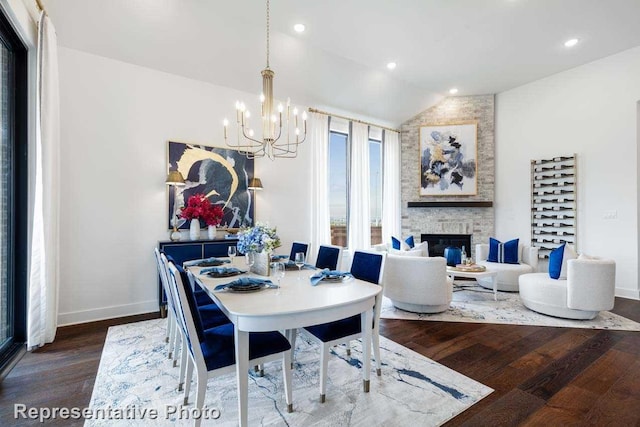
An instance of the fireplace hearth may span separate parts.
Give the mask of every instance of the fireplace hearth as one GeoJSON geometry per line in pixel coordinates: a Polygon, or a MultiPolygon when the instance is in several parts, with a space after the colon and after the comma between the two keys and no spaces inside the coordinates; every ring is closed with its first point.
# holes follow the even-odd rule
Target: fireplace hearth
{"type": "Polygon", "coordinates": [[[421,234],[421,242],[427,241],[428,243],[429,256],[435,257],[436,256],[444,256],[444,249],[451,246],[461,248],[464,246],[467,254],[471,256],[471,234],[421,234]]]}

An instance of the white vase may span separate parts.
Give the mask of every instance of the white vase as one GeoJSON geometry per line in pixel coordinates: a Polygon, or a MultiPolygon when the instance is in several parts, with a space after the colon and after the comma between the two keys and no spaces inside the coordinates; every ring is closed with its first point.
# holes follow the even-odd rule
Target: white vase
{"type": "Polygon", "coordinates": [[[216,237],[217,227],[213,225],[208,225],[207,230],[208,239],[210,240],[214,240],[216,237]]]}
{"type": "Polygon", "coordinates": [[[199,219],[193,218],[195,219],[191,219],[189,232],[190,240],[194,241],[200,239],[200,226],[199,219]]]}

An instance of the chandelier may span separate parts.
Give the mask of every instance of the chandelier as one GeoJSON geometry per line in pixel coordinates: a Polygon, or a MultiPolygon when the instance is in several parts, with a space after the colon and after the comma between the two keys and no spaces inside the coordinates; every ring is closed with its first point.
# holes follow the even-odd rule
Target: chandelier
{"type": "Polygon", "coordinates": [[[277,107],[277,113],[274,109],[273,88],[273,80],[275,73],[269,68],[269,31],[270,27],[269,0],[267,0],[266,27],[266,68],[261,72],[263,87],[263,91],[260,96],[261,108],[261,120],[260,124],[262,135],[261,139],[256,137],[254,129],[250,126],[249,121],[251,114],[244,102],[236,101],[237,142],[229,142],[227,137],[229,121],[224,118],[224,138],[227,145],[236,149],[249,159],[267,157],[272,160],[276,158],[295,158],[297,154],[297,148],[306,138],[307,130],[306,126],[307,114],[304,110],[300,115],[297,108],[291,106],[290,101],[287,97],[286,108],[280,102],[277,107]]]}

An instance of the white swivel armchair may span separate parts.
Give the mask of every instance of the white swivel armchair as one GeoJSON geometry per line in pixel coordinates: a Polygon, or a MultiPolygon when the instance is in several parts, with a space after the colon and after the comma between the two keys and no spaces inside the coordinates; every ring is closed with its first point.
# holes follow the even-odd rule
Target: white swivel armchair
{"type": "MultiPolygon", "coordinates": [[[[497,271],[497,290],[502,291],[519,292],[519,275],[536,272],[538,265],[538,248],[524,245],[519,245],[518,249],[519,253],[518,259],[520,263],[516,264],[489,262],[487,260],[489,253],[489,244],[476,244],[476,264],[483,265],[489,270],[497,271]]],[[[478,280],[478,284],[483,287],[489,289],[493,289],[491,278],[483,278],[478,280]]]]}
{"type": "Polygon", "coordinates": [[[573,319],[593,319],[602,310],[609,310],[614,307],[615,295],[615,262],[611,260],[594,258],[590,259],[572,259],[567,261],[567,280],[549,278],[549,273],[541,273],[525,274],[519,277],[521,300],[526,307],[534,311],[552,316],[573,319]]]}
{"type": "Polygon", "coordinates": [[[446,258],[440,257],[405,256],[400,255],[388,254],[383,278],[383,294],[392,301],[395,307],[407,311],[421,313],[435,313],[447,310],[452,299],[453,285],[453,280],[446,275],[446,258]]]}

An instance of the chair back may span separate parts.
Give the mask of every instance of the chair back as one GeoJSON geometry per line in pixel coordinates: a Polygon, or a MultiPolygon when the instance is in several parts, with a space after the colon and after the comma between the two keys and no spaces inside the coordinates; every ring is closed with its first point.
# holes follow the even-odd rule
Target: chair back
{"type": "Polygon", "coordinates": [[[169,262],[169,278],[176,297],[176,309],[177,309],[180,327],[182,328],[187,341],[187,346],[196,364],[200,366],[205,366],[204,358],[200,344],[203,337],[203,333],[197,333],[199,328],[203,332],[197,307],[195,303],[195,298],[189,298],[190,287],[189,280],[186,273],[178,266],[169,262]]]}
{"type": "MultiPolygon", "coordinates": [[[[382,285],[383,274],[386,254],[366,252],[355,251],[350,272],[355,278],[383,286],[382,285]]],[[[379,334],[379,321],[380,317],[383,293],[381,291],[376,297],[374,308],[372,329],[375,335],[379,334]]]]}
{"type": "Polygon", "coordinates": [[[293,261],[295,260],[295,254],[301,252],[305,253],[305,260],[307,256],[308,246],[310,246],[306,243],[298,242],[294,242],[293,241],[289,259],[293,261]]]}
{"type": "Polygon", "coordinates": [[[338,246],[326,245],[320,245],[316,262],[315,267],[321,269],[327,268],[331,270],[339,270],[338,266],[341,258],[342,248],[338,246]]]}
{"type": "Polygon", "coordinates": [[[175,299],[169,282],[168,271],[168,264],[166,256],[163,252],[162,255],[157,248],[154,248],[154,255],[155,255],[159,274],[163,290],[165,294],[167,300],[167,304],[172,313],[176,314],[175,299]]]}
{"type": "Polygon", "coordinates": [[[381,284],[384,261],[384,254],[367,252],[355,251],[350,271],[355,278],[376,284],[381,284]]]}

